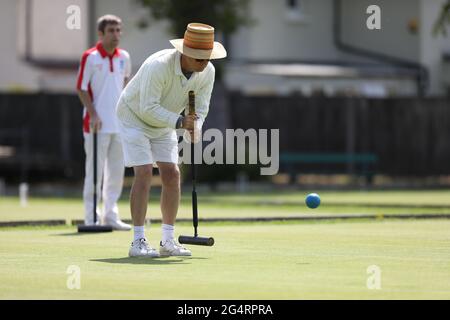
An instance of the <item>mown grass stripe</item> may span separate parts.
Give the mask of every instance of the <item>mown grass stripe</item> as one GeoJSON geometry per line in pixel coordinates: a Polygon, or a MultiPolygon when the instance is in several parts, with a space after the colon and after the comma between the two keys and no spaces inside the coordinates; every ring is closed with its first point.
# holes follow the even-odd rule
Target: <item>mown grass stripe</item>
{"type": "Polygon", "coordinates": [[[46,226],[65,225],[67,224],[66,220],[32,220],[28,221],[10,221],[0,222],[0,227],[9,227],[28,226],[46,226]]]}
{"type": "MultiPolygon", "coordinates": [[[[259,222],[282,221],[301,221],[340,220],[363,219],[369,220],[392,219],[450,219],[450,214],[377,214],[375,215],[327,215],[307,216],[291,217],[293,216],[275,217],[252,217],[230,218],[199,218],[199,222],[209,223],[210,222],[259,222]]],[[[43,226],[66,225],[66,220],[42,220],[36,221],[30,220],[32,221],[16,221],[0,222],[0,227],[36,226],[43,226]]],[[[147,219],[146,224],[157,223],[162,223],[161,219],[157,218],[147,219]]],[[[85,223],[83,220],[71,220],[69,224],[75,226],[85,223]]],[[[192,219],[186,218],[180,218],[176,221],[181,223],[192,222],[192,219]]],[[[128,219],[122,220],[127,223],[132,223],[132,221],[128,219]]]]}

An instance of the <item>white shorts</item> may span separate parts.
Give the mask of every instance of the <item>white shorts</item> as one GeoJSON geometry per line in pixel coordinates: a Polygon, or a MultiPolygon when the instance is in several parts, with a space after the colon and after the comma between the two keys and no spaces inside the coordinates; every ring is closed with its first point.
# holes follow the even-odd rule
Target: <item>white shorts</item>
{"type": "Polygon", "coordinates": [[[137,127],[132,127],[122,122],[119,125],[123,148],[125,167],[132,167],[150,164],[155,164],[158,162],[178,163],[178,139],[176,130],[167,128],[168,129],[158,129],[152,131],[160,132],[157,136],[154,132],[150,132],[144,129],[137,127]]]}

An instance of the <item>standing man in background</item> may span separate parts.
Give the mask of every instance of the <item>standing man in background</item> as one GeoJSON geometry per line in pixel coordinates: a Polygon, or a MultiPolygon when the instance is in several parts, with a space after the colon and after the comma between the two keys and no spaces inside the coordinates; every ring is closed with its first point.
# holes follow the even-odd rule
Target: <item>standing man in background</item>
{"type": "Polygon", "coordinates": [[[103,224],[112,226],[116,230],[130,230],[131,226],[122,222],[119,217],[117,202],[122,192],[124,172],[124,165],[122,145],[118,131],[116,112],[116,105],[120,95],[131,75],[131,65],[129,53],[118,47],[122,31],[122,22],[119,17],[112,15],[106,15],[99,18],[97,22],[98,40],[96,46],[85,51],[82,57],[79,70],[77,85],[78,95],[84,107],[83,123],[84,147],[86,155],[84,188],[83,193],[85,216],[85,225],[93,225],[93,210],[94,206],[93,199],[94,188],[93,183],[93,133],[97,131],[97,194],[102,196],[103,203],[103,213],[97,212],[97,220],[103,224]]]}

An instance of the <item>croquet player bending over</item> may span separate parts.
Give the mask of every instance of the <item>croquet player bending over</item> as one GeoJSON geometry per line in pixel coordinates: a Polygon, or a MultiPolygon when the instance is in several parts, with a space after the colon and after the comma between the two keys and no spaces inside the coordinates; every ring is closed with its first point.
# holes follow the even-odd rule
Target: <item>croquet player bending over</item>
{"type": "Polygon", "coordinates": [[[78,75],[77,88],[79,97],[84,106],[83,124],[84,142],[84,147],[86,155],[84,188],[83,193],[85,212],[85,225],[94,225],[94,187],[93,183],[94,167],[93,133],[97,131],[97,193],[103,200],[103,213],[96,212],[96,221],[103,224],[110,225],[117,230],[131,230],[131,226],[122,222],[119,217],[119,213],[117,203],[122,191],[124,171],[124,164],[122,147],[118,131],[117,119],[115,110],[119,97],[131,74],[131,67],[130,56],[125,50],[118,48],[122,30],[122,23],[119,17],[111,15],[106,15],[99,18],[97,24],[99,41],[96,46],[84,52],[81,61],[78,75]]]}
{"type": "Polygon", "coordinates": [[[190,256],[191,252],[176,242],[174,235],[174,227],[180,200],[180,172],[178,166],[178,142],[176,129],[181,128],[189,132],[188,137],[194,138],[199,137],[202,125],[207,115],[216,71],[209,60],[226,57],[226,51],[220,43],[214,41],[214,28],[208,25],[197,23],[192,23],[187,26],[183,39],[170,40],[175,49],[161,50],[147,58],[135,76],[126,87],[122,93],[117,106],[117,113],[123,146],[125,165],[134,169],[134,179],[130,196],[130,206],[134,229],[134,237],[128,256],[146,256],[150,257],[167,256],[190,256]],[[163,183],[160,203],[162,214],[162,236],[159,252],[148,244],[144,232],[144,228],[153,167],[156,163],[163,183]],[[179,114],[188,107],[188,92],[195,91],[197,114],[182,116],[179,114]]]}

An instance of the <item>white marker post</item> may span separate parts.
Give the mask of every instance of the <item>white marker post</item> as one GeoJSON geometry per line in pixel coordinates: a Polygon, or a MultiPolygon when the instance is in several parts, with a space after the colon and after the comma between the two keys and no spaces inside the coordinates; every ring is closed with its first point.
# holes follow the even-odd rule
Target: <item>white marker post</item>
{"type": "Polygon", "coordinates": [[[28,201],[28,192],[29,190],[28,183],[24,182],[19,184],[19,191],[20,203],[21,207],[27,207],[28,201]]]}

